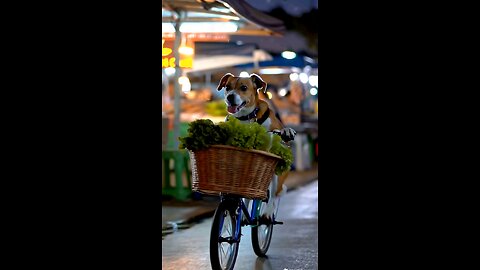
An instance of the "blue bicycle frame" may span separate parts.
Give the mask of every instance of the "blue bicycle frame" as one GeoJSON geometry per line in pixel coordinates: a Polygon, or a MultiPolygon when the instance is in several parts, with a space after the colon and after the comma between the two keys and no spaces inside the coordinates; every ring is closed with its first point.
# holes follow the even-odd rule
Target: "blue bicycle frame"
{"type": "MultiPolygon", "coordinates": [[[[247,225],[254,226],[258,226],[258,207],[261,200],[257,199],[252,200],[252,206],[250,214],[249,213],[247,207],[244,202],[242,198],[235,196],[227,196],[221,196],[221,202],[227,201],[231,201],[231,203],[235,203],[237,212],[239,208],[242,210],[235,214],[237,215],[236,224],[235,229],[236,227],[234,238],[228,241],[235,242],[239,242],[241,227],[247,225]],[[246,218],[246,224],[242,224],[242,211],[246,218]]],[[[219,227],[222,228],[223,226],[223,219],[219,227]]]]}

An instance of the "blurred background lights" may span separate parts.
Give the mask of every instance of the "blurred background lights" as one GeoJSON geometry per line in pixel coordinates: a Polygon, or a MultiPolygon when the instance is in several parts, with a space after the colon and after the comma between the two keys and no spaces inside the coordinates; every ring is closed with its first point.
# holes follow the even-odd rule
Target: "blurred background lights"
{"type": "Polygon", "coordinates": [[[319,87],[318,86],[318,76],[314,75],[311,75],[308,80],[310,85],[313,86],[319,87]]]}
{"type": "Polygon", "coordinates": [[[166,68],[164,69],[167,76],[170,76],[174,74],[175,72],[175,68],[171,67],[166,68]]]}
{"type": "Polygon", "coordinates": [[[282,57],[283,57],[287,59],[292,59],[296,57],[296,53],[291,51],[284,51],[281,53],[282,57]]]}
{"type": "Polygon", "coordinates": [[[284,68],[276,68],[272,67],[274,68],[263,68],[260,70],[259,71],[260,74],[266,74],[270,75],[281,74],[286,74],[288,71],[284,68]]]}
{"type": "Polygon", "coordinates": [[[268,99],[272,99],[272,93],[267,91],[267,93],[266,93],[268,97],[268,99]]]}
{"type": "Polygon", "coordinates": [[[291,81],[295,81],[298,80],[299,76],[297,73],[291,73],[290,75],[290,79],[291,81]]]}
{"type": "Polygon", "coordinates": [[[239,77],[249,77],[250,76],[248,72],[244,71],[242,71],[239,75],[239,77]]]}
{"type": "MultiPolygon", "coordinates": [[[[230,22],[185,22],[180,25],[180,32],[185,33],[218,33],[235,32],[239,29],[236,23],[230,22]]],[[[174,25],[170,23],[162,23],[162,33],[175,33],[174,25]]]]}
{"type": "Polygon", "coordinates": [[[287,94],[287,90],[284,88],[282,88],[280,89],[278,94],[281,96],[285,96],[287,94]]]}
{"type": "Polygon", "coordinates": [[[188,77],[184,76],[180,76],[182,77],[179,77],[178,81],[182,88],[182,90],[185,94],[186,93],[190,92],[191,88],[191,85],[189,80],[188,77]]]}
{"type": "Polygon", "coordinates": [[[315,94],[316,96],[318,92],[317,88],[311,88],[310,90],[310,94],[314,96],[315,94]]]}
{"type": "Polygon", "coordinates": [[[309,81],[309,78],[307,74],[305,73],[301,73],[299,76],[301,82],[305,84],[306,83],[309,81]]]}
{"type": "Polygon", "coordinates": [[[190,47],[186,46],[182,46],[179,48],[179,52],[184,55],[193,55],[194,53],[194,49],[190,47]]]}

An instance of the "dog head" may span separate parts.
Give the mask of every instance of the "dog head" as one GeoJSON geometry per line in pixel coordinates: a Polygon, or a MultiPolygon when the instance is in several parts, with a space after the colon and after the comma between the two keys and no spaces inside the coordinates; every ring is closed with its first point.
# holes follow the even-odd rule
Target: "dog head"
{"type": "Polygon", "coordinates": [[[265,93],[267,85],[258,75],[252,73],[249,77],[237,77],[230,73],[226,73],[221,79],[217,89],[220,90],[225,87],[225,102],[227,106],[228,113],[237,116],[245,115],[251,112],[255,107],[258,97],[257,91],[262,88],[265,93]]]}

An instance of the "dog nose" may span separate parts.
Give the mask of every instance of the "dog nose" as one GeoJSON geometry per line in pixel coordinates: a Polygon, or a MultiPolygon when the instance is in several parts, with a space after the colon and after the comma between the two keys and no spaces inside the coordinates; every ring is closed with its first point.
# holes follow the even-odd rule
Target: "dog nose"
{"type": "Polygon", "coordinates": [[[227,95],[227,101],[232,105],[236,105],[234,104],[235,100],[234,102],[235,99],[233,95],[229,95],[228,97],[227,95]]]}

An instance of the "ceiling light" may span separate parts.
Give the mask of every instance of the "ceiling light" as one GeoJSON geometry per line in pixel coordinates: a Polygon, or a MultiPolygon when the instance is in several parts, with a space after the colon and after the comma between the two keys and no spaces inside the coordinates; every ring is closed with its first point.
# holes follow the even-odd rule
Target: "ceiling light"
{"type": "Polygon", "coordinates": [[[284,57],[286,59],[292,59],[296,57],[296,53],[291,51],[285,51],[281,53],[282,57],[284,57]]]}
{"type": "Polygon", "coordinates": [[[291,71],[287,68],[263,68],[258,72],[261,74],[267,74],[271,75],[280,74],[287,74],[291,71]]]}
{"type": "MultiPolygon", "coordinates": [[[[230,22],[185,22],[180,25],[180,32],[185,33],[220,33],[235,32],[239,29],[236,23],[230,22]]],[[[172,23],[162,23],[162,33],[174,33],[175,29],[172,23]]]]}

